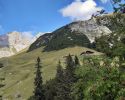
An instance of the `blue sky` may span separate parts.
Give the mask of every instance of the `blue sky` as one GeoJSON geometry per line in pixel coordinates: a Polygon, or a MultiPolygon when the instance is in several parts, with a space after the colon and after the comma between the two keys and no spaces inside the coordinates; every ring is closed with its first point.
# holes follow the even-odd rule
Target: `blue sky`
{"type": "MultiPolygon", "coordinates": [[[[4,34],[5,33],[14,31],[27,32],[31,32],[34,34],[36,34],[38,32],[49,32],[53,31],[58,28],[64,25],[69,23],[75,19],[75,18],[77,19],[82,18],[75,15],[71,15],[73,10],[75,11],[73,8],[72,11],[68,11],[67,13],[68,8],[67,8],[69,5],[69,9],[75,6],[77,7],[77,3],[73,5],[71,6],[72,3],[77,2],[82,3],[82,1],[80,0],[0,0],[0,34],[4,34]]],[[[95,6],[100,7],[104,7],[108,12],[112,11],[111,6],[109,3],[110,2],[104,3],[102,3],[101,0],[96,0],[94,1],[97,5],[95,6]]],[[[90,0],[88,1],[92,1],[94,0],[90,0]]],[[[76,9],[76,13],[77,15],[77,11],[76,9]]],[[[79,16],[83,16],[81,15],[79,14],[79,16]]],[[[87,9],[86,7],[85,9],[87,9]]],[[[86,17],[88,17],[87,15],[86,17]]]]}

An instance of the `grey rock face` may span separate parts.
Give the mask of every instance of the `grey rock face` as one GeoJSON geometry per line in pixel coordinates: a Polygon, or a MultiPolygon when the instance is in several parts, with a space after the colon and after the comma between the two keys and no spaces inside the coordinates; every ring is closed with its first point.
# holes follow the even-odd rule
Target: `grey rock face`
{"type": "Polygon", "coordinates": [[[111,30],[107,27],[103,25],[98,25],[96,19],[94,18],[92,19],[91,19],[87,21],[81,21],[75,22],[69,25],[69,29],[70,27],[72,31],[77,31],[84,34],[88,37],[91,42],[93,42],[95,39],[95,37],[99,37],[103,34],[106,35],[111,33],[111,30]]]}
{"type": "Polygon", "coordinates": [[[14,31],[16,32],[12,32],[5,35],[0,36],[0,58],[4,57],[8,57],[13,55],[25,48],[29,46],[32,42],[31,41],[29,38],[25,37],[19,32],[18,32],[14,31]]]}

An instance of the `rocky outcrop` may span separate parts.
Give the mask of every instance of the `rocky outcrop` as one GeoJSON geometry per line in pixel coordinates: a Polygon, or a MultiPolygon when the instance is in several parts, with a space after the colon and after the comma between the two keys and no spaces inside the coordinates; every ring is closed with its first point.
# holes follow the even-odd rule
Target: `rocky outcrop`
{"type": "Polygon", "coordinates": [[[95,37],[99,37],[103,34],[106,35],[111,33],[111,31],[107,26],[101,25],[98,24],[95,18],[93,18],[87,21],[80,21],[71,23],[69,26],[72,31],[76,31],[84,34],[88,37],[91,42],[94,42],[95,38],[95,37]]]}
{"type": "Polygon", "coordinates": [[[30,38],[26,37],[19,32],[18,32],[14,31],[16,32],[11,32],[7,34],[0,36],[0,58],[4,57],[8,57],[13,55],[27,47],[32,43],[30,38]]]}

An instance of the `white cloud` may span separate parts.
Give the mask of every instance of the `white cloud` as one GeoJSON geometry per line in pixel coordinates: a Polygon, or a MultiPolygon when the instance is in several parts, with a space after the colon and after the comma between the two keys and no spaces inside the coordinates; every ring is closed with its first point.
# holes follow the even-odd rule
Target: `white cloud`
{"type": "Polygon", "coordinates": [[[93,0],[87,0],[83,2],[82,0],[76,0],[69,5],[61,9],[60,11],[64,17],[69,17],[73,20],[87,20],[91,18],[92,14],[96,13],[96,12],[101,10],[103,8],[101,7],[97,7],[97,5],[95,1],[93,0]]]}

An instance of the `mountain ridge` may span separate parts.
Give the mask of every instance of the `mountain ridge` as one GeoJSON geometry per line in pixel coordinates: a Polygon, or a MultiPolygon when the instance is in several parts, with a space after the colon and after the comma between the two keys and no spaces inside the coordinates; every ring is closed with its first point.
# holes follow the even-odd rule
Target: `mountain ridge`
{"type": "Polygon", "coordinates": [[[96,37],[99,37],[103,35],[107,35],[113,32],[107,27],[108,26],[102,24],[100,25],[97,19],[98,18],[92,18],[92,19],[85,21],[76,21],[61,27],[62,28],[60,28],[56,30],[51,33],[40,36],[29,48],[28,52],[33,50],[42,46],[45,46],[45,51],[52,50],[57,50],[59,49],[68,47],[68,43],[69,45],[70,43],[69,48],[70,46],[79,45],[79,43],[77,38],[73,39],[73,37],[78,37],[79,39],[82,43],[81,45],[80,43],[80,46],[90,47],[92,42],[94,42],[96,37]],[[82,38],[83,36],[83,40],[80,40],[80,37],[77,35],[81,35],[82,38]],[[57,44],[58,46],[59,47],[54,47],[54,42],[56,46],[57,44]],[[87,41],[88,45],[83,44],[87,41]],[[55,39],[57,40],[59,41],[55,41],[55,39]],[[43,43],[46,42],[45,44],[43,43]]]}

